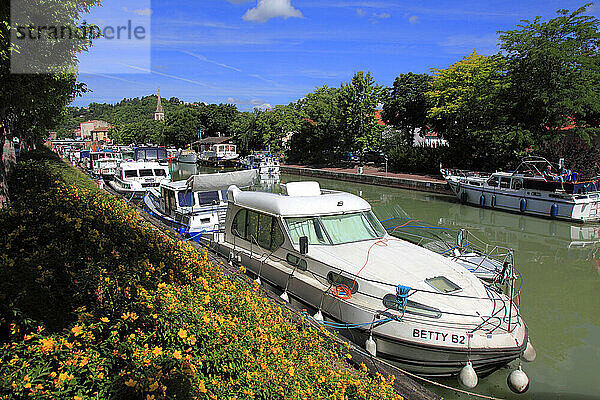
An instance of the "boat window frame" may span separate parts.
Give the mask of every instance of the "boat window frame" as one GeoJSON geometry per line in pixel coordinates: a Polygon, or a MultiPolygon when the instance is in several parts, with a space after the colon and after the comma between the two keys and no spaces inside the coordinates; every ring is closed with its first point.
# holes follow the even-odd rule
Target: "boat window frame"
{"type": "Polygon", "coordinates": [[[491,177],[486,180],[486,183],[489,187],[498,188],[500,181],[500,177],[496,175],[492,175],[491,177]],[[495,185],[492,185],[491,182],[495,180],[496,181],[495,185]]]}
{"type": "Polygon", "coordinates": [[[500,177],[500,182],[499,188],[502,189],[510,189],[511,187],[511,179],[510,177],[506,177],[502,176],[504,177],[500,177]],[[505,185],[507,186],[504,186],[505,185]]]}
{"type": "Polygon", "coordinates": [[[143,169],[139,169],[138,172],[139,177],[143,177],[145,178],[149,177],[153,177],[154,175],[152,168],[141,168],[143,169]],[[144,171],[144,174],[142,174],[142,171],[144,171]],[[150,174],[146,174],[149,172],[150,172],[150,174]]]}
{"type": "Polygon", "coordinates": [[[513,178],[511,184],[511,189],[514,190],[519,190],[523,189],[523,179],[519,178],[513,178]],[[514,187],[516,186],[515,183],[516,183],[518,182],[520,186],[518,187],[514,187]]]}
{"type": "Polygon", "coordinates": [[[283,230],[278,221],[276,216],[241,207],[236,213],[232,220],[230,228],[231,234],[235,236],[251,243],[251,245],[257,245],[261,248],[270,251],[274,251],[280,248],[285,242],[285,235],[283,230]],[[259,232],[261,221],[266,218],[270,218],[269,239],[268,247],[264,247],[265,243],[261,243],[259,236],[259,232]],[[249,236],[248,227],[249,227],[250,213],[253,213],[257,215],[256,228],[256,232],[249,236]],[[243,237],[237,225],[238,216],[244,213],[244,230],[243,237]],[[276,230],[279,234],[279,240],[275,240],[275,236],[276,230]]]}
{"type": "Polygon", "coordinates": [[[123,172],[123,177],[124,179],[131,178],[135,178],[139,177],[139,174],[137,169],[124,169],[123,172]],[[134,175],[128,176],[130,172],[134,172],[136,174],[134,175]]]}
{"type": "Polygon", "coordinates": [[[458,285],[446,277],[442,275],[427,278],[423,281],[438,292],[446,295],[458,293],[464,290],[458,285]],[[436,286],[436,283],[439,279],[452,288],[453,289],[449,291],[445,291],[442,287],[436,286]]]}
{"type": "Polygon", "coordinates": [[[300,243],[293,240],[288,224],[288,219],[309,219],[311,218],[318,221],[318,225],[323,232],[327,240],[326,242],[318,242],[320,243],[309,242],[310,245],[340,245],[360,242],[370,240],[378,240],[384,237],[387,232],[383,226],[374,226],[376,220],[378,223],[378,220],[372,212],[372,210],[338,213],[299,217],[283,217],[284,225],[287,231],[289,237],[292,244],[297,245],[300,243]],[[329,233],[321,220],[322,217],[326,217],[342,215],[346,216],[360,214],[366,221],[373,232],[379,236],[372,238],[368,238],[345,242],[339,243],[334,243],[329,233]],[[369,218],[368,213],[373,217],[369,218]]]}

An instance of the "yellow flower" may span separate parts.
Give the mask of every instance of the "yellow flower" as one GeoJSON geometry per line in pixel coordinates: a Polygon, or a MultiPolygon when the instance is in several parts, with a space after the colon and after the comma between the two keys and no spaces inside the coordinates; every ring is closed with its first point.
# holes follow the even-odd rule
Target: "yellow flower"
{"type": "Polygon", "coordinates": [[[31,388],[31,383],[28,382],[24,384],[24,388],[28,389],[31,388]]]}
{"type": "Polygon", "coordinates": [[[78,336],[82,334],[83,332],[83,330],[81,326],[76,325],[76,326],[71,329],[71,332],[76,336],[78,336]]]}
{"type": "Polygon", "coordinates": [[[204,305],[205,304],[208,304],[210,301],[211,300],[210,295],[206,295],[203,300],[204,305]]]}
{"type": "Polygon", "coordinates": [[[105,323],[108,323],[109,321],[110,320],[106,317],[102,317],[100,320],[105,323]]]}
{"type": "Polygon", "coordinates": [[[155,357],[157,357],[161,355],[162,355],[163,351],[162,353],[162,348],[157,346],[157,347],[154,348],[152,352],[155,357]]]}
{"type": "Polygon", "coordinates": [[[290,376],[294,376],[294,369],[293,367],[289,367],[288,370],[288,372],[290,376]]]}
{"type": "Polygon", "coordinates": [[[154,400],[155,398],[155,396],[153,395],[147,394],[146,399],[147,400],[154,400]]]}
{"type": "Polygon", "coordinates": [[[210,320],[207,315],[203,315],[202,319],[205,324],[208,324],[210,320]]]}
{"type": "Polygon", "coordinates": [[[188,343],[191,345],[195,345],[196,343],[196,337],[193,335],[188,338],[188,343]]]}
{"type": "Polygon", "coordinates": [[[125,385],[129,387],[135,387],[137,383],[137,382],[131,379],[129,379],[129,380],[125,382],[125,385]]]}
{"type": "Polygon", "coordinates": [[[182,358],[181,353],[179,350],[177,350],[173,352],[173,357],[178,360],[180,360],[182,358]]]}
{"type": "Polygon", "coordinates": [[[151,316],[153,319],[157,319],[158,315],[156,314],[151,314],[151,316]]]}
{"type": "Polygon", "coordinates": [[[181,339],[185,339],[187,336],[187,331],[183,329],[180,329],[178,333],[178,335],[181,339]]]}
{"type": "Polygon", "coordinates": [[[166,288],[167,284],[166,286],[166,283],[162,282],[163,283],[159,283],[158,286],[159,289],[166,288]]]}
{"type": "Polygon", "coordinates": [[[48,353],[52,352],[54,349],[55,342],[54,341],[52,338],[48,338],[46,339],[40,339],[41,349],[42,352],[47,354],[48,353]]]}
{"type": "Polygon", "coordinates": [[[149,386],[150,391],[154,391],[159,387],[159,383],[155,381],[154,383],[149,386]]]}
{"type": "Polygon", "coordinates": [[[82,400],[84,399],[80,396],[75,395],[74,398],[74,400],[82,400]]]}
{"type": "Polygon", "coordinates": [[[198,384],[198,389],[200,393],[207,393],[207,389],[206,388],[203,380],[201,380],[198,384]]]}

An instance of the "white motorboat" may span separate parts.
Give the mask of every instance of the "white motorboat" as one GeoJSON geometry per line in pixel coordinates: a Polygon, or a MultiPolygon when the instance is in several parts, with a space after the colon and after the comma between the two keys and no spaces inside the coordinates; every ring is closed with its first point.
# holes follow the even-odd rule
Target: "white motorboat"
{"type": "Polygon", "coordinates": [[[208,162],[214,163],[230,161],[238,158],[239,156],[236,145],[228,144],[213,144],[209,149],[204,151],[199,155],[199,159],[208,162]]]}
{"type": "Polygon", "coordinates": [[[112,179],[115,174],[117,167],[121,163],[122,159],[112,156],[114,157],[109,157],[98,159],[95,163],[95,167],[92,172],[94,176],[99,176],[103,179],[108,180],[112,179]]]}
{"type": "Polygon", "coordinates": [[[223,231],[204,237],[209,246],[247,269],[260,282],[281,293],[282,298],[309,310],[315,320],[349,333],[349,337],[375,355],[388,359],[407,370],[430,376],[488,374],[522,356],[532,361],[534,350],[529,343],[527,327],[519,312],[520,289],[516,284],[516,274],[508,263],[503,280],[486,283],[452,259],[401,239],[388,235],[365,200],[349,193],[321,190],[317,182],[293,182],[286,185],[287,195],[261,192],[244,192],[235,187],[229,187],[227,215],[223,231]]]}
{"type": "Polygon", "coordinates": [[[180,149],[177,154],[176,157],[176,161],[180,163],[184,163],[195,164],[197,163],[198,159],[197,153],[193,150],[180,149]]]}
{"type": "Polygon", "coordinates": [[[600,221],[600,180],[579,181],[576,173],[557,168],[545,159],[540,157],[529,157],[524,159],[514,172],[496,172],[491,174],[467,171],[461,171],[441,169],[442,174],[453,191],[462,202],[468,204],[531,215],[581,222],[600,221]],[[560,170],[561,174],[554,174],[560,170]]]}
{"type": "Polygon", "coordinates": [[[163,182],[168,182],[172,179],[168,166],[155,161],[131,161],[129,162],[121,162],[115,171],[113,178],[108,184],[116,191],[128,197],[142,197],[149,188],[158,187],[163,182]]]}
{"type": "Polygon", "coordinates": [[[259,152],[255,153],[252,153],[240,160],[240,166],[245,169],[257,169],[261,175],[275,175],[280,173],[280,167],[279,160],[268,152],[259,152]]]}
{"type": "Polygon", "coordinates": [[[144,208],[152,215],[160,219],[168,225],[176,229],[181,235],[188,235],[194,240],[198,240],[201,233],[217,231],[224,226],[227,207],[226,189],[230,186],[246,187],[252,185],[258,176],[256,170],[221,173],[192,175],[186,181],[162,182],[158,188],[150,188],[144,197],[144,208]]]}

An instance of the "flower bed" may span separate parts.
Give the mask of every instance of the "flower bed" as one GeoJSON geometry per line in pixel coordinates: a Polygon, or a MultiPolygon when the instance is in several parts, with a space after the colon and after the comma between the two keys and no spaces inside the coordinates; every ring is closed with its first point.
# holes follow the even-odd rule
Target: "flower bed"
{"type": "Polygon", "coordinates": [[[365,369],[355,370],[348,368],[338,347],[327,340],[326,335],[292,319],[289,314],[257,293],[258,287],[232,281],[200,251],[185,242],[172,239],[146,223],[123,200],[97,190],[91,181],[46,151],[40,151],[32,158],[20,161],[15,175],[11,181],[13,208],[0,213],[0,245],[3,250],[0,260],[0,340],[0,398],[109,398],[130,399],[187,398],[237,399],[306,398],[398,398],[389,382],[381,377],[368,378],[365,369]]]}

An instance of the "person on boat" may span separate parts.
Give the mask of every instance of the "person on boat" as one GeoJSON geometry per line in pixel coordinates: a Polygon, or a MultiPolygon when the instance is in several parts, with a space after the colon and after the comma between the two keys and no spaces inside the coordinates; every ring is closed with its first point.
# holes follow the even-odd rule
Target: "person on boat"
{"type": "Polygon", "coordinates": [[[557,176],[552,172],[552,166],[549,164],[548,164],[546,169],[543,173],[544,176],[547,181],[553,181],[557,180],[557,176]]]}

